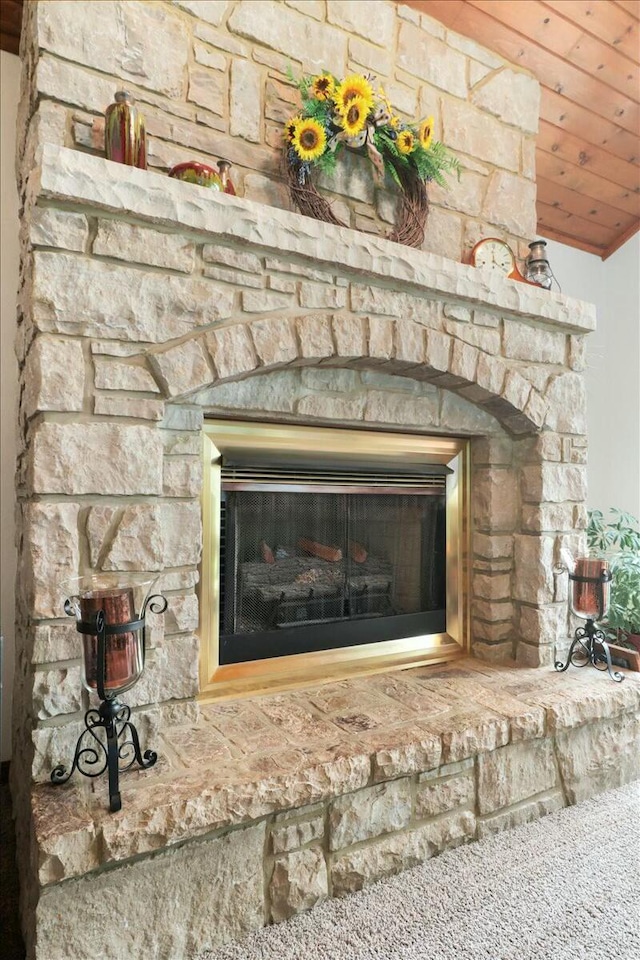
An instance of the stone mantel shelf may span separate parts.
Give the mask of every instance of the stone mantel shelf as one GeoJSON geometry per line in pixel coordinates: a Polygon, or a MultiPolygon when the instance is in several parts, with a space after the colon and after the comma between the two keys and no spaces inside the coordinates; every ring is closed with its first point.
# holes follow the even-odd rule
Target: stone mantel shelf
{"type": "Polygon", "coordinates": [[[247,250],[289,257],[293,260],[332,264],[382,285],[423,290],[431,299],[444,299],[500,311],[508,317],[534,321],[565,333],[586,333],[596,329],[595,307],[589,303],[500,277],[431,253],[415,250],[388,240],[308,218],[297,213],[214,192],[155,173],[144,171],[52,144],[44,144],[40,166],[29,177],[28,202],[53,202],[80,208],[92,208],[225,243],[241,241],[247,250]]]}
{"type": "MultiPolygon", "coordinates": [[[[590,781],[567,746],[567,738],[583,726],[626,715],[632,722],[640,709],[640,675],[627,673],[623,684],[611,683],[603,673],[574,670],[568,674],[489,664],[468,657],[443,668],[418,669],[351,680],[235,704],[212,704],[203,708],[198,723],[171,728],[151,744],[160,754],[160,763],[150,771],[125,773],[121,781],[124,808],[114,815],[107,812],[105,777],[89,784],[80,776],[64,787],[36,786],[32,799],[41,884],[47,885],[172,845],[268,817],[280,811],[315,804],[377,784],[462,762],[513,744],[540,744],[543,739],[557,740],[568,803],[578,802],[590,781]],[[360,703],[360,712],[353,716],[353,702],[360,703]]],[[[618,786],[611,764],[609,786],[618,786]]],[[[609,738],[602,757],[613,747],[609,738]]]]}

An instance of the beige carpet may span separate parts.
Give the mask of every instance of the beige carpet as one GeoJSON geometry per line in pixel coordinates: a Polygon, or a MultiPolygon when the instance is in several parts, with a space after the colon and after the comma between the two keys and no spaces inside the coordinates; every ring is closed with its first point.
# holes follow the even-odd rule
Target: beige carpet
{"type": "Polygon", "coordinates": [[[281,924],[265,928],[241,942],[200,954],[198,960],[640,960],[640,781],[508,832],[446,853],[442,856],[345,899],[328,901],[308,913],[281,924]]]}

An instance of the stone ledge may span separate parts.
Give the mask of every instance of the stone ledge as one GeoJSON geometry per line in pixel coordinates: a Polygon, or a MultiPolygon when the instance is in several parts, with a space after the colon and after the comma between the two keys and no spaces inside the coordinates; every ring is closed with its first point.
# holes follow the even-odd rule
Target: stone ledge
{"type": "Polygon", "coordinates": [[[339,227],[237,197],[222,196],[167,177],[129,167],[52,144],[44,144],[39,175],[32,174],[30,202],[42,198],[124,215],[144,222],[163,225],[187,234],[238,242],[256,250],[312,260],[315,266],[321,262],[385,282],[408,285],[432,291],[435,296],[457,299],[506,312],[511,317],[533,319],[564,332],[587,332],[595,329],[595,308],[591,304],[496,276],[436,255],[404,247],[385,239],[339,227]]]}
{"type": "Polygon", "coordinates": [[[378,784],[439,770],[444,777],[470,758],[488,758],[478,775],[478,809],[485,815],[526,799],[516,788],[496,787],[496,778],[518,769],[521,763],[548,769],[552,749],[559,757],[563,785],[547,774],[532,777],[533,793],[562,786],[568,803],[589,793],[616,783],[616,776],[627,776],[634,762],[627,750],[640,735],[640,678],[630,673],[620,686],[594,670],[562,673],[492,665],[466,658],[447,667],[423,668],[328,684],[313,689],[249,700],[203,706],[198,723],[167,728],[159,743],[142,744],[157,749],[164,763],[147,772],[131,772],[122,776],[123,811],[108,814],[106,777],[90,783],[77,776],[73,785],[57,788],[42,784],[34,789],[32,802],[40,881],[43,886],[219,831],[365,789],[386,792],[378,784]],[[585,745],[593,735],[597,742],[598,772],[588,768],[585,745]],[[573,753],[574,733],[580,742],[579,755],[573,753]],[[616,737],[623,746],[616,752],[616,737]]]}

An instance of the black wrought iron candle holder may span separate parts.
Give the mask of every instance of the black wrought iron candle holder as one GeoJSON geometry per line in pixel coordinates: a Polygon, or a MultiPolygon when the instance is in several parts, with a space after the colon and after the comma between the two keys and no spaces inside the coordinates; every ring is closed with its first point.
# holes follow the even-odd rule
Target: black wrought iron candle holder
{"type": "Polygon", "coordinates": [[[562,573],[567,572],[571,583],[570,606],[573,615],[586,621],[584,626],[577,626],[565,663],[559,660],[555,662],[555,669],[560,672],[566,671],[570,665],[581,667],[590,664],[600,670],[607,671],[612,680],[619,683],[624,679],[624,675],[614,670],[609,646],[604,632],[596,624],[605,617],[608,607],[609,582],[613,579],[607,561],[589,558],[577,559],[573,573],[566,567],[559,568],[557,572],[562,573]]]}
{"type": "Polygon", "coordinates": [[[84,717],[85,728],[78,738],[71,768],[68,772],[64,764],[57,765],[51,773],[51,782],[55,785],[65,784],[77,769],[84,776],[96,778],[108,770],[109,810],[116,813],[122,806],[118,775],[136,762],[143,770],[152,767],[158,758],[154,751],[147,750],[142,754],[137,730],[130,718],[130,707],[118,700],[118,696],[137,682],[144,668],[145,654],[145,625],[147,609],[156,614],[164,613],[168,601],[160,594],[146,595],[138,615],[135,615],[132,586],[95,588],[95,578],[90,578],[91,588],[65,600],[64,608],[67,615],[76,617],[76,630],[83,635],[84,682],[89,692],[97,692],[101,702],[98,708],[89,708],[84,717]]]}

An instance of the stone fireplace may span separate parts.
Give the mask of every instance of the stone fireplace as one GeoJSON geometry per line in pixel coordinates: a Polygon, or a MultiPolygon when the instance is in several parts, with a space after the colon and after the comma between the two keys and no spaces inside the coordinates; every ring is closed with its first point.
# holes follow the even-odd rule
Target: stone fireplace
{"type": "MultiPolygon", "coordinates": [[[[74,5],[75,35],[64,31],[63,3],[29,3],[24,34],[25,77],[19,167],[23,214],[18,356],[21,368],[19,494],[18,660],[12,774],[22,860],[24,913],[30,953],[43,959],[82,957],[87,930],[100,955],[151,955],[135,886],[150,883],[148,903],[173,904],[172,873],[183,870],[189,879],[167,932],[168,956],[220,942],[414,863],[448,846],[542,814],[602,788],[609,756],[619,750],[618,780],[632,776],[638,695],[631,683],[603,695],[582,678],[574,694],[548,689],[534,668],[551,666],[568,633],[565,584],[551,574],[562,547],[578,550],[586,521],[584,338],[596,325],[592,306],[458,263],[480,235],[502,235],[522,252],[535,227],[533,154],[538,85],[520,71],[515,114],[509,65],[409,9],[385,3],[272,4],[272,23],[250,2],[100,3],[100,37],[84,5],[74,5]],[[361,229],[382,232],[393,218],[388,196],[368,192],[357,164],[335,188],[335,204],[358,232],[311,220],[289,211],[275,174],[284,114],[293,101],[285,63],[312,32],[330,70],[370,64],[385,74],[398,109],[417,110],[436,97],[444,139],[463,156],[464,181],[447,196],[436,187],[424,250],[407,249],[361,229]],[[89,701],[81,686],[80,636],[63,614],[61,580],[84,572],[159,574],[169,610],[151,623],[145,673],[126,698],[144,740],[161,741],[155,770],[129,775],[120,814],[104,814],[101,785],[54,789],[47,784],[53,765],[71,756],[89,701]],[[331,516],[300,508],[301,526],[264,525],[252,544],[223,538],[240,578],[225,568],[224,594],[282,560],[297,565],[292,580],[276,582],[279,608],[266,588],[233,625],[235,603],[220,598],[222,492],[237,512],[257,470],[297,468],[297,482],[327,486],[317,461],[329,461],[336,498],[331,516]],[[282,631],[290,624],[344,621],[370,630],[358,656],[351,645],[292,654],[307,659],[304,674],[274,674],[282,655],[240,659],[232,638],[282,631]],[[120,84],[133,85],[149,120],[151,170],[139,171],[101,159],[101,113],[120,84]],[[243,198],[218,195],[162,174],[183,157],[186,146],[204,160],[223,153],[235,163],[243,198]],[[371,522],[353,519],[391,461],[385,487],[387,527],[411,518],[404,551],[433,565],[392,576],[404,552],[371,522]],[[114,888],[127,910],[120,946],[105,942],[103,905],[113,901],[114,888]],[[328,570],[306,556],[359,569],[341,569],[342,593],[312,589],[328,570]],[[428,616],[410,633],[376,636],[377,623],[400,616],[428,616]],[[588,721],[601,748],[595,771],[581,767],[588,721]],[[230,436],[249,424],[254,457],[232,456],[230,436]],[[264,457],[269,436],[286,437],[284,465],[264,457]],[[373,809],[386,811],[378,833],[347,825],[372,820],[373,809]],[[391,645],[378,661],[369,650],[379,641],[391,645]],[[84,926],[72,930],[79,902],[84,926]]],[[[265,510],[287,519],[292,505],[271,500],[265,510]]]]}

